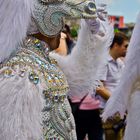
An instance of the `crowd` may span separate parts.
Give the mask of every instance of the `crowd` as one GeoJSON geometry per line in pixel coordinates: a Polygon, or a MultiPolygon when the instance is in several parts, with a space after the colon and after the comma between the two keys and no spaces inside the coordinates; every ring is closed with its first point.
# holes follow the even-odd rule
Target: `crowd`
{"type": "MultiPolygon", "coordinates": [[[[102,67],[100,71],[101,71],[99,84],[96,89],[92,91],[94,95],[94,97],[91,101],[91,99],[88,95],[84,96],[84,97],[80,103],[79,108],[73,113],[76,125],[76,129],[77,137],[78,140],[84,140],[85,136],[88,136],[88,140],[94,140],[92,139],[99,140],[103,140],[104,137],[105,139],[106,140],[122,140],[124,135],[125,123],[126,119],[121,119],[119,115],[118,114],[116,115],[112,118],[107,120],[107,122],[102,122],[100,115],[101,115],[105,107],[106,103],[109,98],[114,92],[115,89],[119,83],[121,78],[122,72],[125,66],[125,59],[124,59],[127,52],[127,48],[129,43],[129,39],[125,34],[121,32],[118,32],[114,34],[113,40],[110,46],[109,47],[108,54],[106,58],[106,61],[102,67]]],[[[75,104],[75,103],[70,102],[72,109],[75,104]]]]}

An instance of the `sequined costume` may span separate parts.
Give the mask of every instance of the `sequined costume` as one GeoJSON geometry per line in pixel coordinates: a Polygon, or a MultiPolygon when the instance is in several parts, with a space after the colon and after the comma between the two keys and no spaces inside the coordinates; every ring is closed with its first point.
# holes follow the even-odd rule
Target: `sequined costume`
{"type": "MultiPolygon", "coordinates": [[[[45,35],[52,36],[59,34],[63,26],[62,16],[77,18],[96,18],[95,2],[82,0],[76,1],[65,0],[60,1],[48,0],[8,0],[6,1],[0,0],[0,43],[1,47],[0,56],[0,112],[0,140],[72,140],[76,140],[75,127],[73,118],[67,98],[67,92],[73,88],[73,84],[77,79],[74,78],[74,82],[69,82],[69,86],[68,86],[66,79],[60,68],[65,72],[63,65],[57,65],[57,62],[48,55],[48,49],[46,44],[35,38],[26,35],[27,31],[29,31],[31,21],[31,17],[38,31],[45,35]]],[[[99,44],[93,47],[104,46],[106,42],[108,45],[108,39],[109,35],[106,31],[101,35],[92,34],[93,30],[89,29],[90,25],[86,24],[85,23],[84,30],[88,29],[87,34],[89,33],[90,38],[88,42],[90,41],[91,37],[96,37],[88,45],[88,49],[92,43],[98,41],[99,44]]],[[[82,61],[77,57],[81,58],[87,54],[79,53],[86,50],[86,46],[82,44],[80,52],[76,51],[72,60],[77,60],[73,68],[77,68],[81,69],[84,67],[79,67],[82,61]]],[[[94,81],[86,82],[84,81],[81,86],[85,83],[85,90],[90,90],[91,84],[96,81],[92,79],[94,81]]],[[[71,81],[71,76],[75,78],[75,75],[65,73],[67,77],[67,80],[71,81]]],[[[88,66],[93,59],[90,59],[88,62],[86,58],[87,64],[88,66]]],[[[83,78],[85,78],[85,69],[83,78]]],[[[91,76],[90,72],[87,78],[91,76]]],[[[80,39],[79,42],[84,43],[80,39]]],[[[94,24],[93,27],[97,27],[94,24]]],[[[90,71],[86,71],[87,74],[90,71]]],[[[31,33],[33,34],[35,30],[31,33]]]]}
{"type": "MultiPolygon", "coordinates": [[[[42,96],[45,100],[43,109],[42,114],[44,132],[44,136],[46,140],[50,139],[71,140],[76,140],[76,137],[74,129],[75,129],[74,123],[71,114],[71,110],[68,103],[67,102],[66,94],[68,90],[68,85],[65,77],[61,70],[58,68],[57,63],[54,59],[49,58],[48,55],[45,54],[43,49],[44,49],[46,44],[32,37],[28,37],[25,41],[23,46],[22,49],[17,52],[15,56],[10,59],[9,61],[2,65],[1,64],[1,69],[0,78],[5,84],[5,80],[10,79],[22,78],[26,78],[27,82],[33,86],[39,86],[42,90],[42,94],[37,96],[42,96]]],[[[1,89],[5,88],[5,86],[4,85],[1,89]]],[[[36,92],[36,90],[34,94],[38,94],[36,92]]],[[[21,102],[21,104],[23,103],[25,102],[21,102]]],[[[40,114],[36,114],[34,115],[38,115],[40,114]]],[[[20,93],[20,88],[19,91],[20,93]]],[[[11,116],[12,118],[12,113],[11,116]]],[[[18,120],[18,115],[17,118],[18,120]]]]}

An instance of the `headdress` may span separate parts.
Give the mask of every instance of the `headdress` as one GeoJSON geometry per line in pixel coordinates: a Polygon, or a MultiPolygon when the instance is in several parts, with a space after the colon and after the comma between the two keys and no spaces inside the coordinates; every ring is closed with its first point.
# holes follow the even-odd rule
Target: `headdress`
{"type": "Polygon", "coordinates": [[[41,33],[45,34],[43,35],[53,36],[59,33],[60,33],[61,30],[63,26],[63,17],[72,18],[95,18],[96,16],[96,7],[94,1],[90,0],[77,0],[79,1],[71,0],[4,0],[6,1],[0,0],[0,62],[4,61],[4,59],[9,58],[9,57],[14,50],[16,50],[19,45],[25,37],[26,33],[31,21],[31,16],[34,20],[34,21],[41,33]]]}

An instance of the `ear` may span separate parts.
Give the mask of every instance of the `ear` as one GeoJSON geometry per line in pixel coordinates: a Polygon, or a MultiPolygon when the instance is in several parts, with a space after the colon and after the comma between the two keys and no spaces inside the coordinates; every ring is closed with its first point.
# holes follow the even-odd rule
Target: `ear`
{"type": "Polygon", "coordinates": [[[118,43],[114,43],[113,48],[118,48],[119,47],[118,43]]]}

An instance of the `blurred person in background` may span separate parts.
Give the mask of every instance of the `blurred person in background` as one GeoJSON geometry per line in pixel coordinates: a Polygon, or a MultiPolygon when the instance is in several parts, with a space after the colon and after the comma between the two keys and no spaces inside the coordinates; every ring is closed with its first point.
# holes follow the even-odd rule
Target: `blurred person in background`
{"type": "Polygon", "coordinates": [[[60,41],[59,47],[56,49],[54,51],[59,54],[65,56],[68,54],[68,48],[66,40],[67,36],[65,33],[61,32],[60,41]]]}
{"type": "MultiPolygon", "coordinates": [[[[102,71],[101,76],[101,85],[96,89],[97,97],[98,99],[99,97],[102,101],[102,108],[104,108],[107,100],[114,94],[114,92],[115,88],[119,85],[121,76],[122,76],[122,72],[124,68],[124,62],[119,58],[121,57],[125,57],[126,53],[127,53],[128,41],[129,41],[127,36],[124,33],[120,32],[116,32],[112,44],[111,43],[109,53],[108,55],[107,62],[101,71],[102,71]],[[102,97],[103,99],[100,98],[102,97]]],[[[120,122],[121,121],[119,116],[116,115],[114,118],[109,120],[105,123],[103,123],[104,130],[105,134],[105,140],[122,140],[123,138],[123,134],[124,128],[123,126],[118,130],[113,129],[114,125],[120,122]]]]}
{"type": "Polygon", "coordinates": [[[100,102],[99,100],[95,98],[95,91],[93,91],[96,87],[96,79],[98,79],[98,72],[103,61],[104,57],[104,56],[107,52],[107,49],[110,45],[110,41],[112,41],[113,31],[113,27],[108,24],[108,20],[106,18],[103,22],[99,19],[98,18],[96,22],[90,20],[82,23],[81,27],[88,23],[88,24],[93,25],[97,28],[96,29],[95,31],[94,28],[90,28],[90,30],[87,27],[87,30],[80,30],[78,38],[79,41],[80,39],[82,43],[79,44],[77,41],[78,46],[76,45],[73,50],[70,56],[69,54],[68,57],[73,55],[73,53],[77,50],[79,46],[83,47],[87,46],[89,47],[84,50],[86,52],[84,52],[80,49],[78,50],[85,54],[83,58],[83,56],[78,58],[84,65],[83,65],[82,69],[78,67],[71,67],[75,62],[73,61],[69,62],[69,67],[73,73],[73,80],[75,81],[71,81],[69,82],[74,82],[77,86],[73,85],[74,89],[70,90],[69,94],[68,94],[74,117],[76,126],[77,139],[80,140],[84,140],[84,139],[86,135],[88,136],[88,140],[94,140],[92,139],[99,140],[103,140],[103,135],[102,122],[100,116],[100,102]],[[86,76],[84,72],[87,68],[89,64],[91,68],[89,69],[88,73],[90,73],[90,77],[86,78],[85,76],[84,80],[81,76],[81,74],[86,76]],[[83,83],[84,81],[92,85],[89,91],[84,90],[85,85],[84,87],[83,83]],[[108,35],[108,41],[103,45],[100,43],[103,41],[102,38],[106,33],[106,38],[108,35]],[[94,83],[91,83],[92,79],[94,79],[94,83]],[[95,41],[93,44],[91,43],[94,39],[95,41]],[[90,31],[90,35],[87,33],[90,31]],[[79,89],[80,90],[75,90],[75,89],[79,89]]]}
{"type": "Polygon", "coordinates": [[[124,118],[127,110],[127,115],[126,122],[127,120],[126,127],[124,136],[124,140],[139,140],[140,138],[140,131],[139,133],[140,127],[140,121],[139,123],[140,113],[139,109],[140,107],[140,60],[140,38],[139,40],[140,32],[140,14],[139,12],[136,22],[130,41],[127,54],[125,60],[125,67],[122,76],[120,80],[120,83],[115,90],[113,95],[112,95],[108,101],[103,114],[102,115],[104,121],[113,117],[116,113],[120,114],[121,118],[124,118]]]}
{"type": "Polygon", "coordinates": [[[61,33],[60,43],[59,47],[55,50],[55,52],[61,55],[65,55],[63,56],[69,55],[76,44],[76,43],[72,37],[71,38],[71,33],[70,28],[66,23],[61,33]]]}

